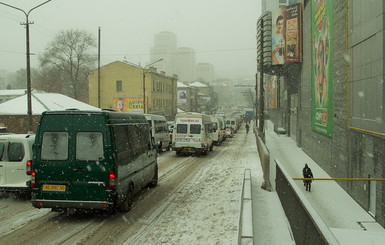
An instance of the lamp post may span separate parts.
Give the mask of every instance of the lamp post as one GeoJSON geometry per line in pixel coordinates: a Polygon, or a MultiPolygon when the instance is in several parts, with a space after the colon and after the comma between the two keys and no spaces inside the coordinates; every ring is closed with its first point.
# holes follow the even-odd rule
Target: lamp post
{"type": "Polygon", "coordinates": [[[163,60],[163,59],[163,58],[156,61],[149,64],[142,68],[143,70],[143,82],[142,80],[143,84],[143,113],[147,113],[146,106],[146,102],[145,104],[146,98],[146,94],[145,77],[145,69],[150,66],[163,60]]]}
{"type": "Polygon", "coordinates": [[[0,2],[0,4],[4,5],[17,10],[21,11],[25,14],[26,18],[26,23],[21,23],[22,25],[26,25],[26,55],[27,75],[27,96],[28,116],[28,132],[32,132],[32,112],[31,91],[31,82],[30,61],[30,57],[29,36],[29,24],[33,24],[33,22],[29,23],[28,17],[32,10],[33,10],[51,1],[52,0],[48,0],[34,7],[27,12],[26,12],[22,9],[0,2]]]}

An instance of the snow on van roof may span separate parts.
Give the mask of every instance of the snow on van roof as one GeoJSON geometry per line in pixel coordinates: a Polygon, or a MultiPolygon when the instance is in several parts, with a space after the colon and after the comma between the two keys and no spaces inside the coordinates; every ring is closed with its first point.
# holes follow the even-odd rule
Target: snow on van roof
{"type": "MultiPolygon", "coordinates": [[[[32,115],[41,115],[45,111],[63,110],[70,109],[89,110],[96,111],[100,111],[101,109],[82,102],[61,94],[55,93],[33,92],[31,97],[32,107],[32,115]]],[[[26,94],[13,99],[0,104],[0,115],[28,115],[27,95],[26,94]]]]}

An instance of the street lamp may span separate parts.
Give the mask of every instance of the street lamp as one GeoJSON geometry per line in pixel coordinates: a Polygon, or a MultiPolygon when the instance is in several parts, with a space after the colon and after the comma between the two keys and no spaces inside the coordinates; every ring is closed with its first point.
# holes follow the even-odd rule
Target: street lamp
{"type": "Polygon", "coordinates": [[[31,84],[30,63],[30,57],[29,36],[29,24],[33,24],[33,22],[29,23],[28,17],[32,10],[33,10],[51,1],[52,0],[48,0],[34,7],[27,12],[26,12],[22,9],[0,2],[0,4],[4,5],[17,10],[21,11],[25,14],[26,18],[26,23],[21,23],[22,25],[26,24],[26,53],[27,73],[27,92],[28,118],[28,132],[32,132],[32,112],[31,91],[31,84]]]}
{"type": "Polygon", "coordinates": [[[143,70],[143,113],[144,113],[148,112],[146,110],[146,104],[145,102],[146,98],[145,94],[146,95],[145,79],[145,69],[150,66],[163,60],[163,59],[163,58],[156,61],[149,64],[142,68],[143,70]]]}

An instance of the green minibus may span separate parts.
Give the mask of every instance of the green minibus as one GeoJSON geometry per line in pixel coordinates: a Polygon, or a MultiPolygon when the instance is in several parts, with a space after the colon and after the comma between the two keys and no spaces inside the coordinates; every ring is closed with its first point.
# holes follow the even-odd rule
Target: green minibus
{"type": "Polygon", "coordinates": [[[37,208],[50,208],[54,211],[70,209],[80,209],[103,210],[128,212],[132,206],[134,194],[146,186],[155,187],[158,182],[158,170],[156,149],[154,146],[149,124],[142,114],[124,113],[103,110],[97,111],[64,110],[66,111],[48,111],[43,113],[37,128],[33,150],[33,158],[31,170],[32,205],[37,208]]]}

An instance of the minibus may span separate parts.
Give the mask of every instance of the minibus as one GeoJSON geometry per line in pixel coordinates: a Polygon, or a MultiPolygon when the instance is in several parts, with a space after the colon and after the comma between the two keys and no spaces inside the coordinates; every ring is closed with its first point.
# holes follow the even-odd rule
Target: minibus
{"type": "Polygon", "coordinates": [[[59,211],[67,209],[74,209],[103,210],[128,212],[132,207],[134,194],[146,186],[155,187],[158,181],[158,170],[156,149],[153,144],[150,127],[144,115],[131,113],[123,113],[111,111],[89,111],[68,110],[44,112],[38,125],[33,150],[33,158],[31,171],[32,205],[37,208],[50,208],[54,211],[59,211]]]}
{"type": "Polygon", "coordinates": [[[0,192],[10,192],[28,195],[30,194],[30,181],[31,177],[27,171],[32,161],[32,146],[36,135],[30,134],[8,134],[6,135],[0,135],[0,192]]]}
{"type": "Polygon", "coordinates": [[[212,131],[212,122],[210,116],[198,113],[178,113],[175,118],[175,124],[173,132],[172,148],[178,156],[182,153],[196,153],[205,155],[213,149],[213,141],[211,135],[212,131]]]}
{"type": "Polygon", "coordinates": [[[165,116],[152,114],[144,114],[148,122],[151,127],[152,135],[154,138],[155,145],[157,149],[159,152],[165,149],[165,150],[169,151],[171,146],[171,141],[169,135],[168,124],[166,119],[165,116]]]}

